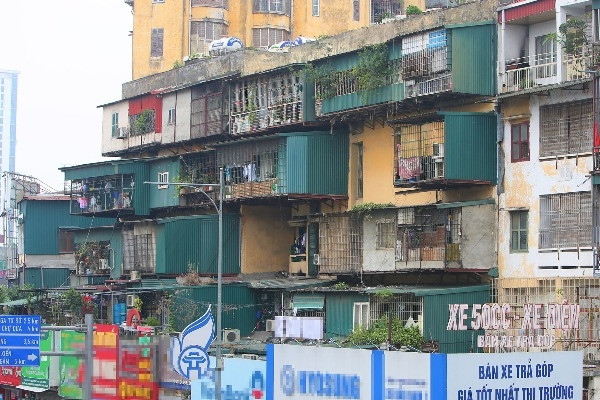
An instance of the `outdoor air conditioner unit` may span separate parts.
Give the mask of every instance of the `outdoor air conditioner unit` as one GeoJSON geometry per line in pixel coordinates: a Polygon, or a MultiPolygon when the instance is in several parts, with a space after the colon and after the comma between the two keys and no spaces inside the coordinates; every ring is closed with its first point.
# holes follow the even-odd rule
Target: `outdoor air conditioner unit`
{"type": "Polygon", "coordinates": [[[240,338],[240,330],[238,329],[224,329],[222,333],[222,341],[227,344],[228,343],[234,343],[239,342],[240,338]]]}
{"type": "Polygon", "coordinates": [[[108,259],[99,259],[99,269],[101,270],[105,270],[109,269],[109,266],[108,259]]]}
{"type": "Polygon", "coordinates": [[[275,330],[275,320],[266,320],[266,328],[265,330],[269,332],[274,332],[275,330]]]}
{"type": "Polygon", "coordinates": [[[129,294],[126,298],[126,306],[129,308],[133,308],[135,304],[135,300],[137,296],[136,295],[129,294]]]}
{"type": "Polygon", "coordinates": [[[313,256],[313,264],[316,265],[320,265],[320,255],[317,253],[316,252],[313,256]]]}
{"type": "Polygon", "coordinates": [[[117,138],[119,139],[123,139],[127,137],[128,129],[125,127],[121,127],[117,128],[117,138]]]}
{"type": "Polygon", "coordinates": [[[254,354],[242,354],[242,358],[247,359],[254,360],[258,360],[258,355],[254,354]]]}

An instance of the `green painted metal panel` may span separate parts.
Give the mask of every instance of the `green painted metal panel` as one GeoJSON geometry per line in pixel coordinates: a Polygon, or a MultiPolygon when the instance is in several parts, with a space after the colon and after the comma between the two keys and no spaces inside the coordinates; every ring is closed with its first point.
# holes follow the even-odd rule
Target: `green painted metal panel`
{"type": "Polygon", "coordinates": [[[391,101],[402,101],[404,98],[404,83],[398,83],[371,90],[366,94],[363,92],[351,93],[346,95],[338,96],[328,99],[324,99],[322,103],[322,110],[323,114],[327,114],[361,107],[390,102],[391,101]]]}
{"type": "Polygon", "coordinates": [[[353,292],[335,293],[327,292],[326,297],[326,319],[325,323],[326,327],[326,337],[329,338],[349,335],[353,329],[353,309],[355,302],[369,302],[369,295],[353,292]]]}
{"type": "Polygon", "coordinates": [[[600,9],[600,0],[592,0],[592,9],[596,10],[600,9]]]}
{"type": "MultiPolygon", "coordinates": [[[[250,334],[255,327],[256,319],[256,313],[260,307],[256,298],[255,292],[245,285],[233,284],[223,284],[222,289],[222,329],[239,329],[242,336],[250,334]]],[[[185,287],[171,291],[173,298],[173,315],[174,329],[180,332],[191,322],[202,315],[210,305],[215,320],[217,305],[217,285],[209,285],[211,286],[185,287]]]]}
{"type": "Polygon", "coordinates": [[[445,155],[444,164],[446,179],[467,180],[480,180],[489,181],[495,184],[497,180],[497,148],[496,144],[497,130],[497,116],[492,113],[460,113],[444,112],[445,118],[445,140],[444,151],[445,155]]]}
{"type": "MultiPolygon", "coordinates": [[[[159,188],[158,185],[148,185],[147,183],[149,195],[149,208],[157,208],[175,206],[179,206],[179,198],[177,194],[177,187],[172,185],[165,188],[159,188]]],[[[158,182],[158,177],[160,173],[168,172],[168,178],[169,182],[174,182],[180,171],[180,162],[178,158],[172,159],[160,159],[153,162],[149,162],[149,173],[150,181],[154,182],[158,182]]]]}
{"type": "Polygon", "coordinates": [[[319,132],[295,133],[286,135],[287,140],[285,158],[285,166],[286,176],[285,180],[287,193],[302,194],[316,194],[347,195],[349,141],[348,133],[343,131],[323,131],[319,132]]]}
{"type": "Polygon", "coordinates": [[[309,81],[303,80],[302,103],[303,107],[302,112],[302,120],[305,122],[312,122],[316,121],[315,108],[315,85],[314,81],[309,81]]]}
{"type": "Polygon", "coordinates": [[[496,95],[496,63],[497,41],[496,24],[491,23],[485,25],[465,26],[451,29],[452,81],[452,88],[453,92],[487,95],[496,95]]]}
{"type": "MultiPolygon", "coordinates": [[[[187,273],[190,264],[201,274],[209,274],[216,275],[217,271],[218,249],[218,215],[206,215],[184,218],[177,218],[161,220],[157,226],[156,233],[156,273],[178,274],[187,273]]],[[[241,272],[240,261],[240,217],[236,214],[224,214],[223,219],[223,274],[237,274],[241,272]]]]}
{"type": "Polygon", "coordinates": [[[600,175],[592,175],[592,184],[600,184],[600,175]]]}
{"type": "Polygon", "coordinates": [[[111,278],[118,278],[121,276],[123,269],[123,241],[122,230],[113,228],[98,228],[87,231],[83,231],[75,232],[74,240],[76,244],[86,242],[97,242],[101,241],[110,242],[111,252],[111,258],[109,261],[109,265],[111,269],[110,274],[111,278]]]}
{"type": "Polygon", "coordinates": [[[23,250],[25,254],[59,254],[59,227],[67,227],[90,228],[101,226],[112,226],[116,222],[115,218],[103,218],[97,217],[93,218],[71,215],[68,200],[24,200],[19,203],[20,212],[23,213],[24,235],[24,248],[23,250]]]}
{"type": "Polygon", "coordinates": [[[439,342],[439,353],[457,353],[478,352],[477,341],[477,335],[483,334],[483,331],[475,331],[471,330],[461,331],[448,331],[447,326],[449,315],[448,304],[482,304],[491,302],[489,286],[485,285],[473,287],[474,290],[469,292],[449,293],[440,292],[436,294],[423,297],[424,317],[423,324],[424,336],[426,340],[434,340],[439,342]]]}
{"type": "Polygon", "coordinates": [[[293,297],[293,307],[296,309],[315,309],[322,310],[324,306],[325,302],[325,295],[320,293],[295,293],[293,297]]]}
{"type": "MultiPolygon", "coordinates": [[[[308,138],[308,162],[307,167],[308,182],[307,193],[316,194],[343,195],[347,195],[348,191],[349,138],[349,133],[342,131],[334,131],[331,134],[310,136],[308,138]]],[[[292,169],[291,165],[288,169],[292,169]]]]}
{"type": "Polygon", "coordinates": [[[24,284],[32,286],[37,289],[65,287],[69,287],[69,280],[70,272],[69,268],[50,268],[26,267],[24,275],[24,284]]]}

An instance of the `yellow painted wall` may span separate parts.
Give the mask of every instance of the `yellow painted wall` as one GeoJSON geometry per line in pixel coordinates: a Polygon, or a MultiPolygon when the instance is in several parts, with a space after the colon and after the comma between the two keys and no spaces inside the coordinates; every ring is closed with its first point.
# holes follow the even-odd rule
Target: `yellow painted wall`
{"type": "Polygon", "coordinates": [[[280,271],[288,271],[289,265],[290,247],[294,240],[294,229],[289,226],[287,221],[291,220],[291,209],[287,207],[254,206],[242,205],[240,210],[242,223],[241,234],[242,241],[241,252],[241,273],[250,273],[280,271]]]}

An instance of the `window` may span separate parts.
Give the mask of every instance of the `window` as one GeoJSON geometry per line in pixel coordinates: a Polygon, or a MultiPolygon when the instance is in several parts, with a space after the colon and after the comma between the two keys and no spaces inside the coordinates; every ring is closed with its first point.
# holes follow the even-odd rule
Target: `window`
{"type": "Polygon", "coordinates": [[[320,14],[320,0],[312,0],[312,16],[319,16],[320,14]]]}
{"type": "Polygon", "coordinates": [[[118,113],[114,112],[116,113],[112,113],[111,122],[111,127],[112,137],[117,137],[118,135],[118,113]]]}
{"type": "Polygon", "coordinates": [[[353,17],[354,21],[359,21],[360,19],[360,0],[353,0],[353,17]]]}
{"type": "Polygon", "coordinates": [[[289,0],[253,0],[253,12],[276,13],[285,13],[286,15],[290,14],[289,0]]]}
{"type": "Polygon", "coordinates": [[[222,98],[223,96],[221,84],[217,82],[197,86],[192,88],[191,99],[191,123],[190,130],[192,138],[199,138],[223,133],[223,121],[227,118],[222,115],[227,112],[222,105],[222,98]]]}
{"type": "Polygon", "coordinates": [[[556,41],[546,35],[535,37],[535,56],[534,63],[537,67],[535,69],[535,78],[546,78],[554,76],[557,74],[557,58],[556,41]]]}
{"type": "Polygon", "coordinates": [[[158,183],[159,181],[158,189],[164,189],[168,188],[168,184],[165,184],[169,182],[169,173],[167,172],[161,172],[159,173],[158,174],[158,183]]]}
{"type": "Polygon", "coordinates": [[[355,302],[353,305],[353,330],[360,328],[358,327],[363,327],[368,328],[369,324],[369,302],[355,302]]]}
{"type": "Polygon", "coordinates": [[[75,247],[74,236],[72,232],[61,229],[59,229],[59,253],[71,253],[75,252],[75,247]]]}
{"type": "Polygon", "coordinates": [[[153,28],[151,32],[151,42],[150,57],[163,57],[163,46],[164,28],[153,28]]]}
{"type": "Polygon", "coordinates": [[[285,40],[289,40],[289,32],[283,29],[269,28],[253,28],[253,46],[257,48],[267,48],[274,44],[285,40]]]}
{"type": "Polygon", "coordinates": [[[168,110],[168,119],[167,124],[170,125],[174,125],[176,121],[176,113],[175,108],[172,108],[168,110]]]}
{"type": "Polygon", "coordinates": [[[397,231],[396,224],[394,220],[381,220],[377,222],[377,242],[376,249],[391,249],[395,248],[397,231]]]}
{"type": "Polygon", "coordinates": [[[152,3],[163,3],[166,1],[164,0],[152,0],[152,3]]]}
{"type": "Polygon", "coordinates": [[[371,0],[371,23],[380,23],[383,18],[391,17],[391,16],[403,14],[402,5],[403,3],[396,0],[371,0]]]}
{"type": "Polygon", "coordinates": [[[228,8],[228,0],[192,0],[191,5],[193,7],[198,6],[202,6],[220,8],[228,8]]]}
{"type": "Polygon", "coordinates": [[[527,251],[528,247],[528,211],[515,211],[510,213],[510,229],[511,233],[510,246],[510,251],[513,252],[527,251]]]}
{"type": "Polygon", "coordinates": [[[513,124],[511,127],[511,158],[512,162],[525,161],[529,161],[529,122],[522,122],[524,123],[513,124]]]}
{"type": "Polygon", "coordinates": [[[363,143],[356,143],[357,155],[357,198],[362,198],[363,196],[363,143]]]}
{"type": "Polygon", "coordinates": [[[540,215],[539,248],[543,249],[573,247],[582,247],[591,246],[592,242],[591,231],[592,233],[592,215],[591,192],[572,192],[570,193],[565,193],[546,195],[540,196],[540,215]]]}
{"type": "Polygon", "coordinates": [[[540,107],[540,157],[590,152],[593,145],[593,120],[592,99],[580,101],[543,106],[540,107]]]}
{"type": "Polygon", "coordinates": [[[227,35],[228,29],[227,25],[221,22],[204,20],[202,21],[192,21],[190,28],[190,54],[202,53],[207,54],[208,52],[208,45],[214,40],[220,39],[222,37],[227,35]]]}

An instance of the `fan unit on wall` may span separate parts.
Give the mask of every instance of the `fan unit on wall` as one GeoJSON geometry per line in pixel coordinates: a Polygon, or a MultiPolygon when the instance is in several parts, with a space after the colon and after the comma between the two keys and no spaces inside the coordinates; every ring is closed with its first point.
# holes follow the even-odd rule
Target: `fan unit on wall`
{"type": "Polygon", "coordinates": [[[239,342],[240,338],[240,333],[239,329],[224,329],[223,332],[223,339],[222,339],[224,343],[234,343],[239,342]]]}

